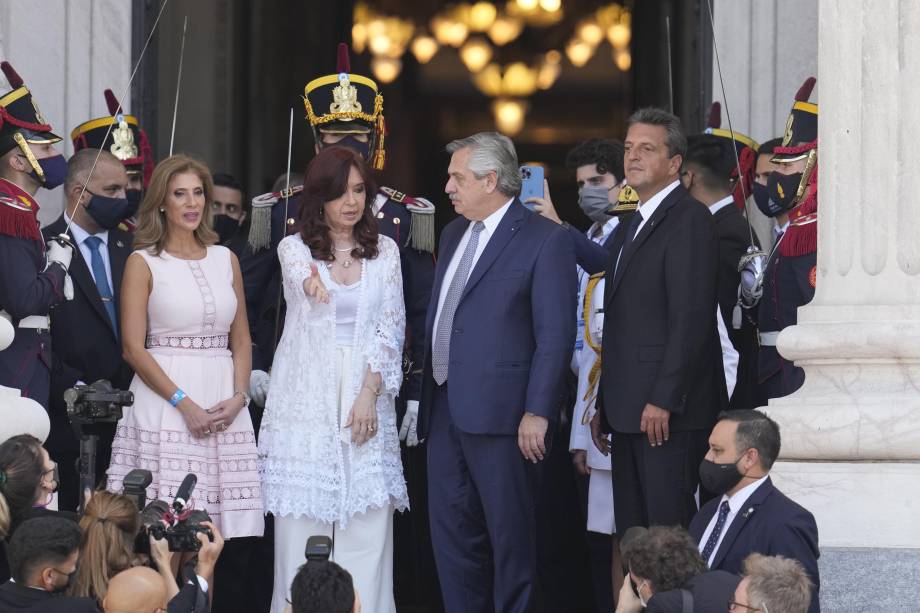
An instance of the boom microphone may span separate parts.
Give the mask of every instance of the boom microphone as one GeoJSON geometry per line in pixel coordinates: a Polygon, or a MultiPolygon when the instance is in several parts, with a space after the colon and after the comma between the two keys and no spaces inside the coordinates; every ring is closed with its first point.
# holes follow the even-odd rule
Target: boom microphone
{"type": "Polygon", "coordinates": [[[195,474],[189,473],[183,480],[178,490],[173,503],[173,509],[178,513],[184,510],[193,491],[197,483],[197,478],[195,474]]]}

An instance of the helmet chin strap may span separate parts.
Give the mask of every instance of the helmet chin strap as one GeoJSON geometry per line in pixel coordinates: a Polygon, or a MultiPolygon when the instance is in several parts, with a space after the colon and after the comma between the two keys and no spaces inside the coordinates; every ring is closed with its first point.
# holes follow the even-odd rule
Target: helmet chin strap
{"type": "Polygon", "coordinates": [[[45,177],[44,172],[26,140],[21,133],[18,132],[13,134],[13,139],[26,158],[38,177],[40,185],[45,183],[45,177]]]}

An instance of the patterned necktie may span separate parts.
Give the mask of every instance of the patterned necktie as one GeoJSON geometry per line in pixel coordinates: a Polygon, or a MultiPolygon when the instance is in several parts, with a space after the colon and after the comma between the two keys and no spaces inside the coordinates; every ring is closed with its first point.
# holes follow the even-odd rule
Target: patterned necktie
{"type": "Polygon", "coordinates": [[[708,564],[711,556],[716,547],[726,522],[727,516],[730,510],[729,502],[726,500],[721,503],[717,520],[712,532],[709,537],[702,553],[702,557],[708,564]]]}
{"type": "Polygon", "coordinates": [[[116,311],[114,303],[112,291],[109,284],[103,259],[99,249],[102,239],[96,236],[90,236],[85,241],[89,247],[91,252],[91,265],[92,271],[97,288],[114,330],[117,337],[118,329],[116,311]]]}
{"type": "Polygon", "coordinates": [[[477,220],[472,227],[469,240],[451,281],[443,304],[438,322],[432,356],[433,377],[438,385],[442,385],[447,380],[451,331],[456,310],[470,273],[480,234],[484,227],[483,222],[477,220]]]}

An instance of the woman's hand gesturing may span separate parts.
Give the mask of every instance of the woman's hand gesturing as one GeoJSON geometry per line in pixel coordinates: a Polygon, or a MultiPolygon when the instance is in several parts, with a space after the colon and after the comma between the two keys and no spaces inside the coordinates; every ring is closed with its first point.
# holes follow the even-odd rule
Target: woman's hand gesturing
{"type": "Polygon", "coordinates": [[[303,286],[306,297],[313,298],[316,302],[329,303],[329,293],[320,277],[317,266],[314,262],[310,264],[311,275],[303,281],[303,286]]]}

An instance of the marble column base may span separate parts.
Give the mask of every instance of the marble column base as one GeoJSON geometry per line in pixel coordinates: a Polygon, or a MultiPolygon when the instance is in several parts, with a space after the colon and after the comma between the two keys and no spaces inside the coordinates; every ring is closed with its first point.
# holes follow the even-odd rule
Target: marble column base
{"type": "Polygon", "coordinates": [[[877,613],[883,611],[920,611],[920,598],[917,594],[917,586],[920,582],[920,549],[864,548],[823,548],[819,560],[821,580],[820,598],[822,611],[837,613],[877,613]]]}
{"type": "MultiPolygon", "coordinates": [[[[819,543],[822,548],[876,548],[897,550],[920,549],[920,522],[918,518],[918,506],[920,482],[920,462],[815,462],[777,461],[770,474],[775,484],[783,493],[815,515],[819,531],[819,543]]],[[[866,568],[866,581],[879,576],[866,568]]],[[[918,598],[916,610],[920,610],[920,598],[918,598]]]]}

